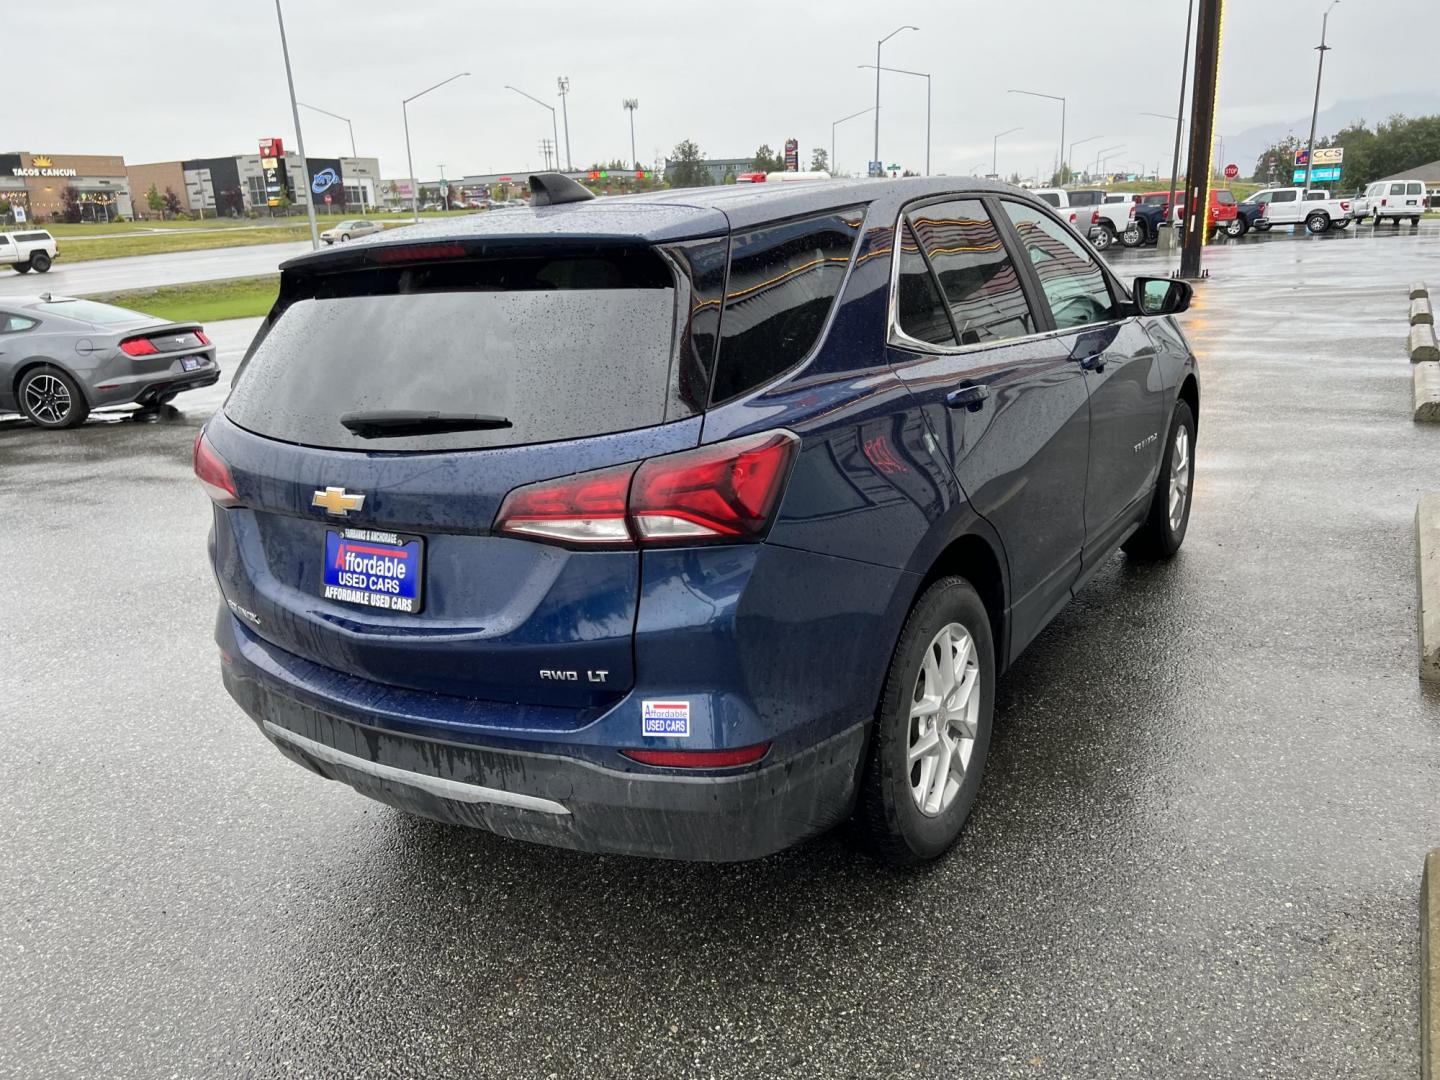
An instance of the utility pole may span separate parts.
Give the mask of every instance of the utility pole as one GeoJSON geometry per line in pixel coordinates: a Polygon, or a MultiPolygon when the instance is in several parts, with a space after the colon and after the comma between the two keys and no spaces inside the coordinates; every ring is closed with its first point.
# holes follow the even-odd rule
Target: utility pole
{"type": "Polygon", "coordinates": [[[1207,232],[1211,150],[1214,135],[1215,105],[1218,94],[1218,77],[1223,19],[1223,0],[1199,0],[1196,34],[1194,83],[1191,104],[1191,129],[1183,244],[1180,271],[1181,278],[1195,279],[1201,275],[1201,260],[1207,232]]]}
{"type": "Polygon", "coordinates": [[[570,86],[569,77],[557,77],[557,83],[562,103],[562,112],[564,123],[564,132],[566,155],[566,171],[573,171],[573,163],[571,157],[570,144],[568,128],[568,114],[567,97],[570,86]]]}
{"type": "Polygon", "coordinates": [[[992,144],[992,167],[991,174],[998,177],[998,138],[1023,130],[1023,127],[1016,127],[997,134],[993,137],[992,144]]]}
{"type": "MultiPolygon", "coordinates": [[[[280,0],[276,0],[276,9],[283,54],[296,133],[297,145],[301,161],[301,177],[308,220],[312,239],[312,249],[319,250],[319,234],[314,205],[307,170],[307,163],[289,55],[280,0]]],[[[278,163],[281,169],[286,168],[283,160],[278,163]]]]}
{"type": "MultiPolygon", "coordinates": [[[[1185,92],[1189,69],[1191,35],[1194,15],[1194,0],[1189,0],[1188,7],[1184,49],[1182,59],[1182,76],[1179,94],[1179,104],[1176,117],[1176,131],[1169,198],[1167,204],[1167,215],[1173,212],[1176,202],[1176,195],[1179,182],[1179,166],[1185,110],[1185,92]]],[[[1157,235],[1157,247],[1166,252],[1172,251],[1177,245],[1177,225],[1157,235]],[[1161,249],[1161,237],[1165,238],[1161,249]]]]}
{"type": "MultiPolygon", "coordinates": [[[[918,31],[918,27],[910,25],[903,25],[877,41],[875,66],[876,70],[876,76],[873,159],[871,163],[883,173],[883,162],[880,156],[879,138],[880,126],[880,96],[881,70],[881,49],[884,43],[904,30],[913,30],[918,31]]],[[[879,175],[879,173],[873,173],[867,167],[867,175],[879,175]]]]}
{"type": "Polygon", "coordinates": [[[636,154],[635,143],[634,114],[638,106],[638,99],[628,98],[623,100],[623,107],[629,112],[632,155],[632,165],[635,170],[640,170],[641,167],[636,154]]]}
{"type": "Polygon", "coordinates": [[[1334,0],[1322,18],[1322,39],[1317,49],[1319,56],[1315,96],[1307,150],[1306,168],[1303,193],[1309,191],[1311,183],[1318,110],[1325,53],[1331,49],[1326,43],[1328,27],[1328,17],[1333,8],[1339,4],[1341,0],[1334,0]]]}

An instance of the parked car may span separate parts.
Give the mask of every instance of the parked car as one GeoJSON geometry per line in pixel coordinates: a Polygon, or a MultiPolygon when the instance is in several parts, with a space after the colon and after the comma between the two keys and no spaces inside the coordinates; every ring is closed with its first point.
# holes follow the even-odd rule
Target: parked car
{"type": "Polygon", "coordinates": [[[1355,211],[1355,217],[1363,219],[1368,213],[1377,227],[1384,219],[1398,226],[1402,220],[1408,219],[1413,227],[1417,228],[1425,208],[1426,195],[1424,183],[1419,181],[1379,181],[1368,186],[1355,211]]]}
{"type": "Polygon", "coordinates": [[[182,391],[216,383],[220,374],[214,349],[199,323],[175,323],[116,306],[46,293],[30,297],[0,297],[0,411],[19,411],[33,423],[46,428],[74,428],[83,422],[93,408],[137,402],[148,407],[166,404],[182,391]]]}
{"type": "Polygon", "coordinates": [[[43,230],[24,230],[0,234],[0,265],[8,265],[21,274],[34,270],[38,273],[47,273],[58,254],[58,244],[50,232],[43,230]]]}
{"type": "Polygon", "coordinates": [[[1313,189],[1306,191],[1299,187],[1284,187],[1260,190],[1248,198],[1245,203],[1256,206],[1252,226],[1262,232],[1278,225],[1304,225],[1311,234],[1324,233],[1332,227],[1345,228],[1353,221],[1352,203],[1347,199],[1334,199],[1327,190],[1313,189]]]}
{"type": "Polygon", "coordinates": [[[1105,192],[1100,189],[1085,189],[1071,190],[1060,188],[1038,188],[1031,193],[1046,202],[1055,209],[1075,230],[1083,235],[1088,235],[1092,224],[1093,209],[1102,203],[1105,192]]]}
{"type": "Polygon", "coordinates": [[[1141,197],[1138,193],[1120,192],[1104,192],[1103,201],[1093,209],[1089,237],[1098,250],[1106,250],[1124,234],[1134,214],[1134,208],[1141,197]]]}
{"type": "Polygon", "coordinates": [[[1172,556],[1186,537],[1200,387],[1194,358],[1173,316],[1190,303],[1185,282],[1141,277],[1128,289],[1047,204],[1009,186],[960,177],[715,187],[601,199],[557,173],[531,177],[536,210],[448,219],[414,235],[305,255],[284,263],[279,294],[224,404],[196,438],[194,470],[214,504],[209,552],[222,596],[216,632],[225,687],[283,754],[403,810],[524,839],[596,851],[718,861],[763,856],[852,817],[882,856],[903,864],[940,856],[956,838],[976,798],[991,735],[997,677],[1119,546],[1139,559],[1172,556]]]}
{"type": "Polygon", "coordinates": [[[383,231],[383,226],[375,222],[362,219],[349,219],[338,223],[320,233],[320,238],[325,244],[330,245],[336,242],[348,242],[350,239],[375,234],[383,231]]]}

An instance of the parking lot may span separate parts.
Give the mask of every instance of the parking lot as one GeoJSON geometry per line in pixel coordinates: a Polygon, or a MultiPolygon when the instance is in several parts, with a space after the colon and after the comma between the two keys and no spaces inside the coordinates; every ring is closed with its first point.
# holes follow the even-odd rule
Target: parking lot
{"type": "MultiPolygon", "coordinates": [[[[284,761],[222,691],[212,633],[218,596],[204,555],[211,508],[190,474],[191,442],[225,387],[187,394],[154,415],[101,414],[76,431],[48,432],[0,419],[0,731],[0,813],[8,856],[0,870],[0,1073],[19,1076],[936,1077],[1412,1077],[1417,1065],[1417,889],[1422,855],[1440,842],[1440,698],[1415,680],[1414,506],[1421,491],[1440,488],[1440,431],[1413,425],[1404,336],[1408,281],[1440,278],[1440,222],[1417,229],[1362,226],[1317,237],[1251,236],[1207,250],[1210,273],[1184,323],[1203,365],[1196,493],[1187,546],[1171,564],[1138,566],[1118,555],[1001,680],[995,738],[977,808],[956,850],[927,872],[896,874],[861,856],[842,832],[757,863],[713,866],[599,857],[526,845],[406,817],[284,761]]],[[[232,369],[254,324],[215,328],[223,364],[232,369]]],[[[1122,275],[1169,270],[1159,255],[1111,250],[1122,275]]]]}

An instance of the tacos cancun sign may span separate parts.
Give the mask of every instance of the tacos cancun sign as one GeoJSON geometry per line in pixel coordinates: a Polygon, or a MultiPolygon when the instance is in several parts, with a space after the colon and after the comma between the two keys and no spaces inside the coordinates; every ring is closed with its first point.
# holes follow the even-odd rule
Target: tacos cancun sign
{"type": "Polygon", "coordinates": [[[32,157],[30,167],[14,167],[11,171],[13,176],[22,177],[77,177],[77,169],[71,168],[54,166],[51,158],[43,155],[36,155],[32,157]]]}

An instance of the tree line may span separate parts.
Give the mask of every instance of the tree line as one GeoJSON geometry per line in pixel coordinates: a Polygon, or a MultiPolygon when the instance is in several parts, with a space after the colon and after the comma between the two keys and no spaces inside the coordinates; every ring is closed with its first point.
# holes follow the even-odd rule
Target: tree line
{"type": "MultiPolygon", "coordinates": [[[[1341,187],[1360,189],[1379,179],[1440,160],[1440,115],[1409,117],[1397,115],[1371,128],[1361,119],[1333,134],[1316,140],[1316,149],[1339,147],[1344,149],[1341,187]]],[[[1302,141],[1292,135],[1273,145],[1260,155],[1255,166],[1254,179],[1263,182],[1289,182],[1294,166],[1294,153],[1306,147],[1302,141]]]]}

